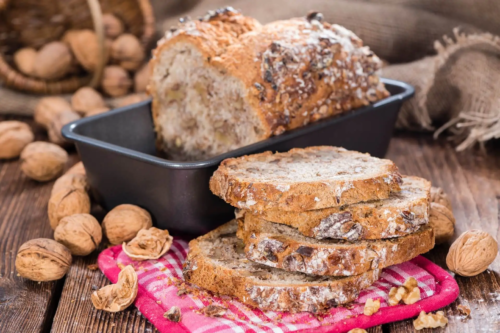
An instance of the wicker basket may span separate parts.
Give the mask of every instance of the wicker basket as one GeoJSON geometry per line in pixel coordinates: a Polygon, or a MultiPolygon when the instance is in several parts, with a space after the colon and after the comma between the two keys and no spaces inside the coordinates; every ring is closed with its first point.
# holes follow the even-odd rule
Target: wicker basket
{"type": "Polygon", "coordinates": [[[94,87],[98,85],[104,66],[104,35],[102,21],[102,13],[112,13],[121,19],[129,32],[137,36],[146,48],[149,46],[154,36],[154,19],[150,0],[9,0],[0,0],[0,79],[5,86],[27,92],[41,94],[54,94],[71,93],[83,86],[89,85],[94,87]],[[22,47],[31,47],[38,48],[47,43],[61,38],[65,31],[71,29],[94,29],[99,39],[101,50],[101,62],[95,72],[86,76],[75,76],[53,81],[48,81],[29,77],[20,72],[13,65],[12,56],[15,51],[22,47]]]}

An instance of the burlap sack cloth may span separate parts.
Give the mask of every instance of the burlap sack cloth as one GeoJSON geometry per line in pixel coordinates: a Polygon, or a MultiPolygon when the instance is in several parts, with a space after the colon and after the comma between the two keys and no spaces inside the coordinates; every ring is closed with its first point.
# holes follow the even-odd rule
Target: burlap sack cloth
{"type": "MultiPolygon", "coordinates": [[[[181,8],[162,0],[153,0],[159,31],[163,31],[175,24],[179,17],[187,15],[194,17],[202,16],[207,10],[230,5],[248,15],[253,16],[264,23],[279,19],[301,16],[313,9],[323,13],[327,21],[343,25],[355,32],[382,58],[388,61],[391,65],[383,69],[382,76],[406,81],[416,88],[416,96],[404,105],[397,123],[399,129],[434,131],[444,124],[438,134],[444,129],[457,141],[457,149],[462,150],[477,143],[500,137],[500,105],[500,101],[495,84],[500,73],[500,43],[495,35],[500,35],[500,0],[360,0],[356,1],[340,0],[191,0],[181,8]],[[460,26],[460,34],[452,31],[460,26]]],[[[14,103],[14,93],[0,89],[0,113],[15,111],[29,113],[34,101],[25,100],[14,103]]]]}

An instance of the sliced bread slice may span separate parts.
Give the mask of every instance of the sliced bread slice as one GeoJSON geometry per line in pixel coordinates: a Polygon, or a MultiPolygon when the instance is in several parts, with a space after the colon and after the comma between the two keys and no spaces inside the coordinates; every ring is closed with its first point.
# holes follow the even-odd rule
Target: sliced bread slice
{"type": "Polygon", "coordinates": [[[237,222],[234,220],[190,242],[188,255],[183,272],[186,281],[215,293],[233,296],[245,304],[265,310],[298,312],[302,311],[317,312],[341,304],[348,303],[356,299],[360,291],[368,287],[379,278],[380,269],[371,270],[357,276],[345,277],[330,277],[312,276],[295,272],[288,272],[249,261],[245,256],[243,242],[236,237],[237,222]]]}
{"type": "Polygon", "coordinates": [[[400,192],[393,192],[388,199],[364,203],[300,212],[295,212],[276,210],[268,210],[260,212],[244,212],[246,220],[252,220],[257,217],[273,222],[289,225],[295,228],[304,235],[318,239],[332,238],[337,239],[344,239],[352,241],[363,239],[380,239],[404,236],[418,230],[421,225],[428,223],[429,215],[429,207],[431,182],[418,177],[404,176],[400,192]]]}
{"type": "Polygon", "coordinates": [[[244,241],[246,257],[252,261],[288,271],[301,272],[306,274],[330,276],[348,276],[361,274],[370,270],[379,269],[407,261],[434,248],[434,233],[431,227],[425,226],[415,233],[403,237],[384,240],[367,240],[355,242],[350,242],[343,240],[319,240],[303,236],[295,229],[286,225],[269,222],[261,219],[255,219],[250,224],[240,220],[237,236],[244,241]]]}
{"type": "Polygon", "coordinates": [[[224,160],[215,172],[210,181],[210,190],[230,204],[238,208],[259,211],[274,209],[289,211],[301,211],[339,206],[373,200],[387,199],[390,193],[400,191],[401,176],[396,165],[392,161],[373,157],[369,155],[336,147],[323,146],[300,149],[293,149],[285,153],[276,153],[268,152],[224,160]]]}

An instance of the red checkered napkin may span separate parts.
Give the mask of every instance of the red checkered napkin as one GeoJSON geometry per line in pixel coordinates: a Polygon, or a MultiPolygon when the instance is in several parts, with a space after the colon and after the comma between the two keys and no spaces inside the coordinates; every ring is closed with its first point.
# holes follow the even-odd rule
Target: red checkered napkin
{"type": "Polygon", "coordinates": [[[170,251],[160,259],[140,262],[132,261],[122,250],[121,246],[116,246],[103,251],[98,258],[99,267],[112,283],[116,283],[120,269],[117,264],[133,265],[138,275],[139,289],[135,304],[139,311],[162,333],[197,333],[280,332],[346,332],[354,328],[366,328],[389,322],[402,320],[416,316],[421,311],[434,311],[451,303],[458,297],[459,289],[455,281],[447,272],[423,257],[418,257],[408,262],[384,269],[380,279],[368,289],[363,291],[350,309],[340,307],[331,309],[327,315],[317,317],[308,313],[291,314],[287,313],[252,309],[234,299],[210,296],[205,293],[194,295],[190,293],[179,297],[177,293],[179,282],[182,277],[182,264],[186,257],[188,248],[187,244],[184,240],[175,239],[170,251]],[[415,277],[418,281],[422,299],[413,305],[401,305],[389,307],[387,303],[389,290],[394,286],[401,286],[408,277],[415,277]],[[225,315],[219,318],[207,317],[199,313],[199,310],[210,304],[220,305],[228,309],[225,315]],[[363,315],[364,304],[368,298],[381,300],[381,309],[371,317],[363,315]],[[180,323],[173,323],[164,318],[163,314],[175,305],[181,309],[182,319],[180,323]]]}

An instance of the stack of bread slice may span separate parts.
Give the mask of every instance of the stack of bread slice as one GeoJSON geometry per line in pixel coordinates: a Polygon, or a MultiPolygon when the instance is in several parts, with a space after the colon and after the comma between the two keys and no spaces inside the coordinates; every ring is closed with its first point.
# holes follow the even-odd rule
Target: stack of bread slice
{"type": "Polygon", "coordinates": [[[216,293],[234,296],[244,303],[266,310],[315,312],[354,301],[360,292],[378,279],[382,268],[407,261],[434,248],[434,232],[428,225],[431,182],[417,177],[401,176],[396,165],[391,161],[340,148],[323,146],[292,150],[286,153],[265,153],[224,160],[211,179],[210,186],[212,192],[237,208],[235,219],[190,243],[190,249],[184,270],[186,281],[216,293]]]}

